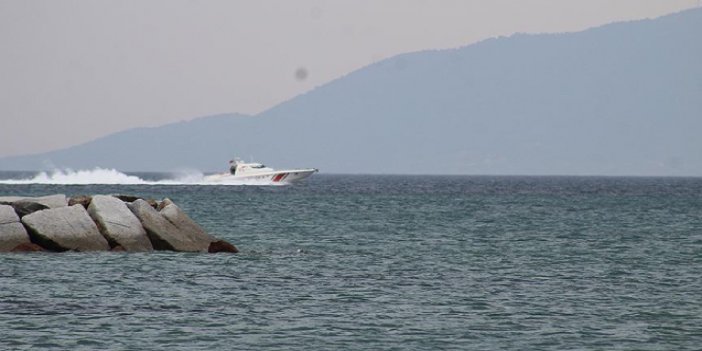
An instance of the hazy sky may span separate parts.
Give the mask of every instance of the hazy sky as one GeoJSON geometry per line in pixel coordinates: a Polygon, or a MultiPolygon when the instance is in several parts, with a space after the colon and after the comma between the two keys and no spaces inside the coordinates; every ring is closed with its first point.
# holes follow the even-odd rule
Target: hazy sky
{"type": "Polygon", "coordinates": [[[521,32],[554,32],[575,31],[616,21],[651,18],[697,6],[698,0],[395,0],[198,1],[190,0],[110,1],[91,0],[77,1],[0,0],[0,156],[41,152],[85,142],[116,131],[141,126],[152,126],[224,112],[255,114],[361,67],[396,54],[427,49],[449,48],[467,45],[486,38],[521,32]]]}

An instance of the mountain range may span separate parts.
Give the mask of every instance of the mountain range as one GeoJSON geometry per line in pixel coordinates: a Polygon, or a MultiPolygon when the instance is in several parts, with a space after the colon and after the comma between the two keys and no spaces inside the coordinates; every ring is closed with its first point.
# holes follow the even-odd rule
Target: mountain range
{"type": "Polygon", "coordinates": [[[232,157],[252,158],[275,167],[315,167],[326,173],[409,174],[597,175],[627,175],[702,176],[702,10],[696,9],[654,19],[611,24],[575,33],[547,34],[522,34],[490,39],[460,48],[402,54],[362,68],[254,116],[234,114],[210,116],[153,128],[136,128],[112,134],[87,143],[46,153],[0,158],[0,170],[37,170],[57,167],[79,169],[102,167],[125,171],[224,170],[232,157]]]}

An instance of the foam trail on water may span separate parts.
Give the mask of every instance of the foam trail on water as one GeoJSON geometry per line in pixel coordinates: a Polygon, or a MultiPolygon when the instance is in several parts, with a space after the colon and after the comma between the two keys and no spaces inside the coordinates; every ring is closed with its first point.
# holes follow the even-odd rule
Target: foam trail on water
{"type": "Polygon", "coordinates": [[[147,182],[138,177],[128,175],[113,169],[108,169],[96,168],[92,170],[81,170],[75,171],[70,169],[60,170],[56,170],[49,172],[40,172],[31,178],[23,179],[10,179],[0,181],[4,184],[54,184],[69,185],[92,184],[125,184],[129,185],[138,184],[147,184],[147,182]]]}
{"type": "Polygon", "coordinates": [[[40,172],[30,178],[20,179],[8,179],[0,180],[0,184],[40,184],[63,185],[82,185],[97,184],[120,185],[274,185],[270,182],[250,181],[234,181],[218,182],[208,181],[202,172],[195,170],[190,170],[175,174],[173,178],[157,180],[145,180],[137,176],[131,175],[112,169],[95,168],[91,170],[76,170],[66,169],[62,170],[58,169],[50,172],[40,172]]]}

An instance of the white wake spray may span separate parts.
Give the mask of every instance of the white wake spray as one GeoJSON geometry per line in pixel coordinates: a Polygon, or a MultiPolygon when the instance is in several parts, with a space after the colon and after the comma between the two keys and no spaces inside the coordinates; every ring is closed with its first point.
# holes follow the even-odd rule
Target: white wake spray
{"type": "Polygon", "coordinates": [[[278,185],[267,181],[263,182],[257,181],[234,181],[218,182],[208,181],[203,173],[195,170],[191,170],[174,174],[170,178],[157,180],[146,180],[134,175],[129,175],[114,169],[95,168],[91,170],[83,170],[59,169],[48,172],[40,172],[30,178],[20,179],[0,179],[0,184],[39,184],[62,185],[91,185],[95,184],[106,185],[278,185]]]}

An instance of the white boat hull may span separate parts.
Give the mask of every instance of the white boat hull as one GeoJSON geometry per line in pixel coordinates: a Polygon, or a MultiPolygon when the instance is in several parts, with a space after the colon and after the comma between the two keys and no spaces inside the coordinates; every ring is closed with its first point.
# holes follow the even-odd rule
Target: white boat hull
{"type": "Polygon", "coordinates": [[[215,183],[237,183],[254,184],[258,183],[265,184],[281,184],[279,185],[290,184],[305,179],[319,170],[315,169],[295,169],[293,170],[282,170],[269,172],[265,172],[254,174],[234,175],[227,173],[215,174],[204,177],[205,181],[215,183]]]}

